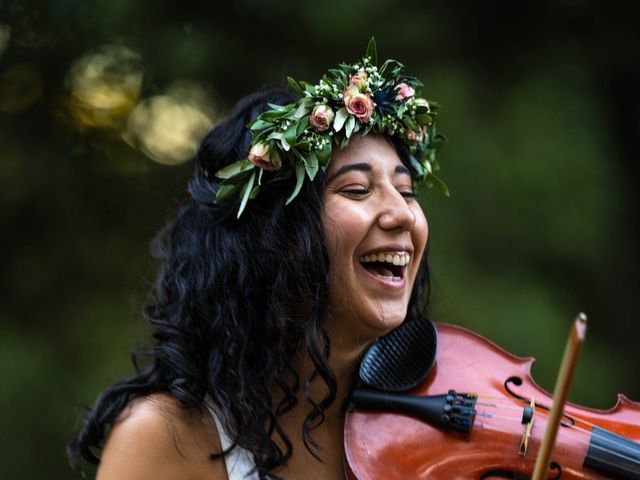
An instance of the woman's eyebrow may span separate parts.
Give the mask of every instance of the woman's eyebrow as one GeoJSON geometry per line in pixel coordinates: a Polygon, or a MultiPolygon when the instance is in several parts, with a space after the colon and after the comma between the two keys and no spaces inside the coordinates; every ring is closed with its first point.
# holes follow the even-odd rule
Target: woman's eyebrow
{"type": "Polygon", "coordinates": [[[395,173],[398,174],[406,174],[410,176],[411,176],[411,173],[409,169],[404,165],[399,165],[395,167],[395,173]]]}
{"type": "Polygon", "coordinates": [[[353,163],[355,164],[350,164],[342,167],[330,177],[328,179],[325,183],[329,183],[337,177],[346,173],[350,171],[361,171],[370,172],[372,169],[371,165],[367,163],[353,163]]]}

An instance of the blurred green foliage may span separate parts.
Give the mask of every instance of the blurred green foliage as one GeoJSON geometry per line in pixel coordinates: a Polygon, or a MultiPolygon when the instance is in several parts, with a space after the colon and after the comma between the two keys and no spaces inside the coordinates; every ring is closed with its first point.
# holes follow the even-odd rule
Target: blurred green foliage
{"type": "Polygon", "coordinates": [[[636,354],[639,268],[638,152],[640,97],[640,8],[634,3],[622,8],[595,1],[528,3],[417,1],[392,2],[327,0],[321,4],[290,1],[244,0],[232,3],[101,0],[0,1],[0,206],[2,254],[0,337],[1,479],[72,478],[63,451],[85,406],[108,384],[130,373],[129,352],[145,340],[140,311],[155,271],[147,253],[150,239],[177,208],[193,166],[180,149],[172,150],[173,166],[161,165],[147,158],[140,130],[122,138],[133,106],[161,95],[176,100],[189,129],[195,104],[213,123],[243,94],[266,85],[283,84],[287,75],[314,82],[328,66],[359,57],[371,35],[376,36],[380,56],[401,59],[425,84],[423,94],[442,103],[441,128],[450,141],[440,154],[441,174],[453,192],[448,200],[429,190],[423,198],[430,224],[434,319],[473,328],[516,354],[538,358],[533,375],[547,390],[552,387],[571,319],[580,309],[590,315],[590,329],[570,399],[603,409],[612,405],[619,390],[640,400],[636,354]],[[94,56],[109,46],[126,47],[128,66],[94,56]],[[87,97],[72,73],[99,74],[102,83],[87,97]]]}

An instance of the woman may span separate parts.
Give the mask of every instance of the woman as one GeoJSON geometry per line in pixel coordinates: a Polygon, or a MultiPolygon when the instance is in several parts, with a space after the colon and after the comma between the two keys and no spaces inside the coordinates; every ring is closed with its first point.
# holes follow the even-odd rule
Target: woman
{"type": "Polygon", "coordinates": [[[342,478],[343,402],[355,382],[358,362],[367,345],[404,322],[425,321],[420,311],[428,280],[426,263],[427,221],[415,197],[415,181],[422,179],[439,182],[432,174],[440,138],[435,130],[433,106],[414,95],[418,80],[404,75],[402,65],[389,60],[378,70],[373,41],[361,62],[335,69],[316,86],[289,80],[298,97],[282,89],[259,92],[240,100],[226,121],[209,133],[198,150],[196,172],[189,186],[190,199],[155,243],[154,254],[162,262],[153,298],[144,312],[153,329],[154,346],[140,355],[147,361],[133,378],[113,385],[102,394],[69,449],[72,460],[99,461],[90,448],[102,448],[97,479],[139,479],[342,478]]]}

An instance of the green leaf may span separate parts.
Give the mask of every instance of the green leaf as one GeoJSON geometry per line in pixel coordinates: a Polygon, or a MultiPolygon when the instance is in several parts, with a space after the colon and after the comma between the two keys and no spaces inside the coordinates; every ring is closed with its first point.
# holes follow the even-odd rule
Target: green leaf
{"type": "Polygon", "coordinates": [[[321,150],[317,150],[316,153],[318,157],[319,161],[319,162],[323,167],[327,165],[329,165],[328,164],[330,160],[332,149],[332,142],[327,142],[323,147],[321,150]]]}
{"type": "Polygon", "coordinates": [[[290,105],[285,105],[285,106],[277,104],[269,103],[268,102],[268,106],[273,110],[278,111],[285,111],[289,109],[287,107],[290,105]]]}
{"type": "Polygon", "coordinates": [[[283,117],[287,115],[289,112],[288,110],[270,110],[263,113],[259,116],[259,119],[267,121],[270,121],[278,119],[283,117]]]}
{"type": "Polygon", "coordinates": [[[431,116],[425,113],[420,113],[422,114],[416,114],[415,118],[418,123],[422,125],[426,125],[430,124],[433,120],[431,116]]]}
{"type": "Polygon", "coordinates": [[[263,174],[265,170],[261,168],[259,169],[258,180],[258,185],[261,185],[262,179],[263,174]]]}
{"type": "Polygon", "coordinates": [[[293,118],[299,120],[310,112],[312,108],[313,104],[313,100],[309,98],[305,98],[300,101],[297,108],[293,114],[293,118]]]}
{"type": "Polygon", "coordinates": [[[250,130],[254,131],[257,130],[263,130],[269,128],[271,128],[275,125],[271,122],[268,122],[260,119],[256,119],[255,121],[251,123],[250,130]]]}
{"type": "Polygon", "coordinates": [[[309,153],[307,160],[304,164],[306,172],[310,179],[310,181],[314,179],[318,171],[319,167],[319,160],[317,155],[315,151],[309,153]]]}
{"type": "Polygon", "coordinates": [[[304,116],[297,124],[297,128],[296,132],[297,136],[300,136],[310,124],[310,117],[308,116],[304,116]]]}
{"type": "Polygon", "coordinates": [[[289,144],[295,143],[297,136],[297,124],[294,124],[290,127],[284,133],[284,138],[288,143],[289,144]]]}
{"type": "Polygon", "coordinates": [[[345,122],[349,116],[349,114],[346,108],[347,107],[341,107],[336,114],[333,125],[334,130],[337,132],[341,130],[345,122]]]}
{"type": "Polygon", "coordinates": [[[296,171],[295,169],[296,177],[296,184],[294,189],[291,195],[287,199],[285,204],[288,205],[298,194],[303,184],[305,177],[305,167],[303,162],[296,162],[296,171]]]}
{"type": "Polygon", "coordinates": [[[444,182],[436,176],[432,174],[429,175],[429,180],[431,180],[435,185],[446,197],[450,197],[450,192],[448,188],[444,182]]]}
{"type": "Polygon", "coordinates": [[[409,155],[409,161],[411,165],[418,175],[419,177],[423,177],[425,175],[425,171],[423,166],[418,161],[415,157],[414,155],[409,155]]]}
{"type": "Polygon", "coordinates": [[[371,62],[372,62],[372,65],[377,65],[377,52],[375,39],[373,36],[369,41],[366,52],[366,57],[369,57],[371,62]]]}
{"type": "Polygon", "coordinates": [[[254,171],[249,180],[245,185],[241,193],[241,197],[242,197],[239,209],[237,215],[238,220],[242,213],[245,208],[251,194],[256,175],[254,171]]]}
{"type": "Polygon", "coordinates": [[[241,184],[224,184],[219,187],[214,200],[214,204],[218,204],[231,197],[241,188],[241,184]]]}
{"type": "Polygon", "coordinates": [[[233,163],[223,168],[216,172],[215,176],[222,179],[229,179],[234,177],[244,172],[249,170],[255,166],[254,164],[245,159],[233,163]]]}
{"type": "Polygon", "coordinates": [[[284,133],[280,131],[274,131],[268,136],[266,140],[279,140],[283,138],[284,138],[284,133]]]}
{"type": "Polygon", "coordinates": [[[404,118],[404,122],[407,127],[416,132],[420,129],[419,128],[411,118],[407,116],[407,117],[404,118]]]}
{"type": "Polygon", "coordinates": [[[252,190],[250,195],[250,199],[255,199],[258,195],[260,191],[260,185],[256,185],[252,190]]]}
{"type": "Polygon", "coordinates": [[[351,116],[349,116],[348,121],[347,119],[345,130],[346,138],[350,138],[351,135],[354,129],[356,122],[356,121],[355,117],[351,116]]]}
{"type": "Polygon", "coordinates": [[[303,96],[304,92],[304,91],[297,81],[292,78],[288,76],[287,75],[287,80],[294,92],[300,96],[303,96]]]}

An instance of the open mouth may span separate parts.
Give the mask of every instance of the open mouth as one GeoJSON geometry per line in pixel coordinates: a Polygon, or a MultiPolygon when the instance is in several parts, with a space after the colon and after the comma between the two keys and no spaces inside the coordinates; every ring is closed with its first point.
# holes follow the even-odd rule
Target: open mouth
{"type": "Polygon", "coordinates": [[[410,255],[406,252],[383,252],[375,254],[367,255],[360,258],[360,262],[363,267],[372,274],[383,278],[390,281],[399,282],[405,277],[407,266],[410,261],[410,255]]]}

